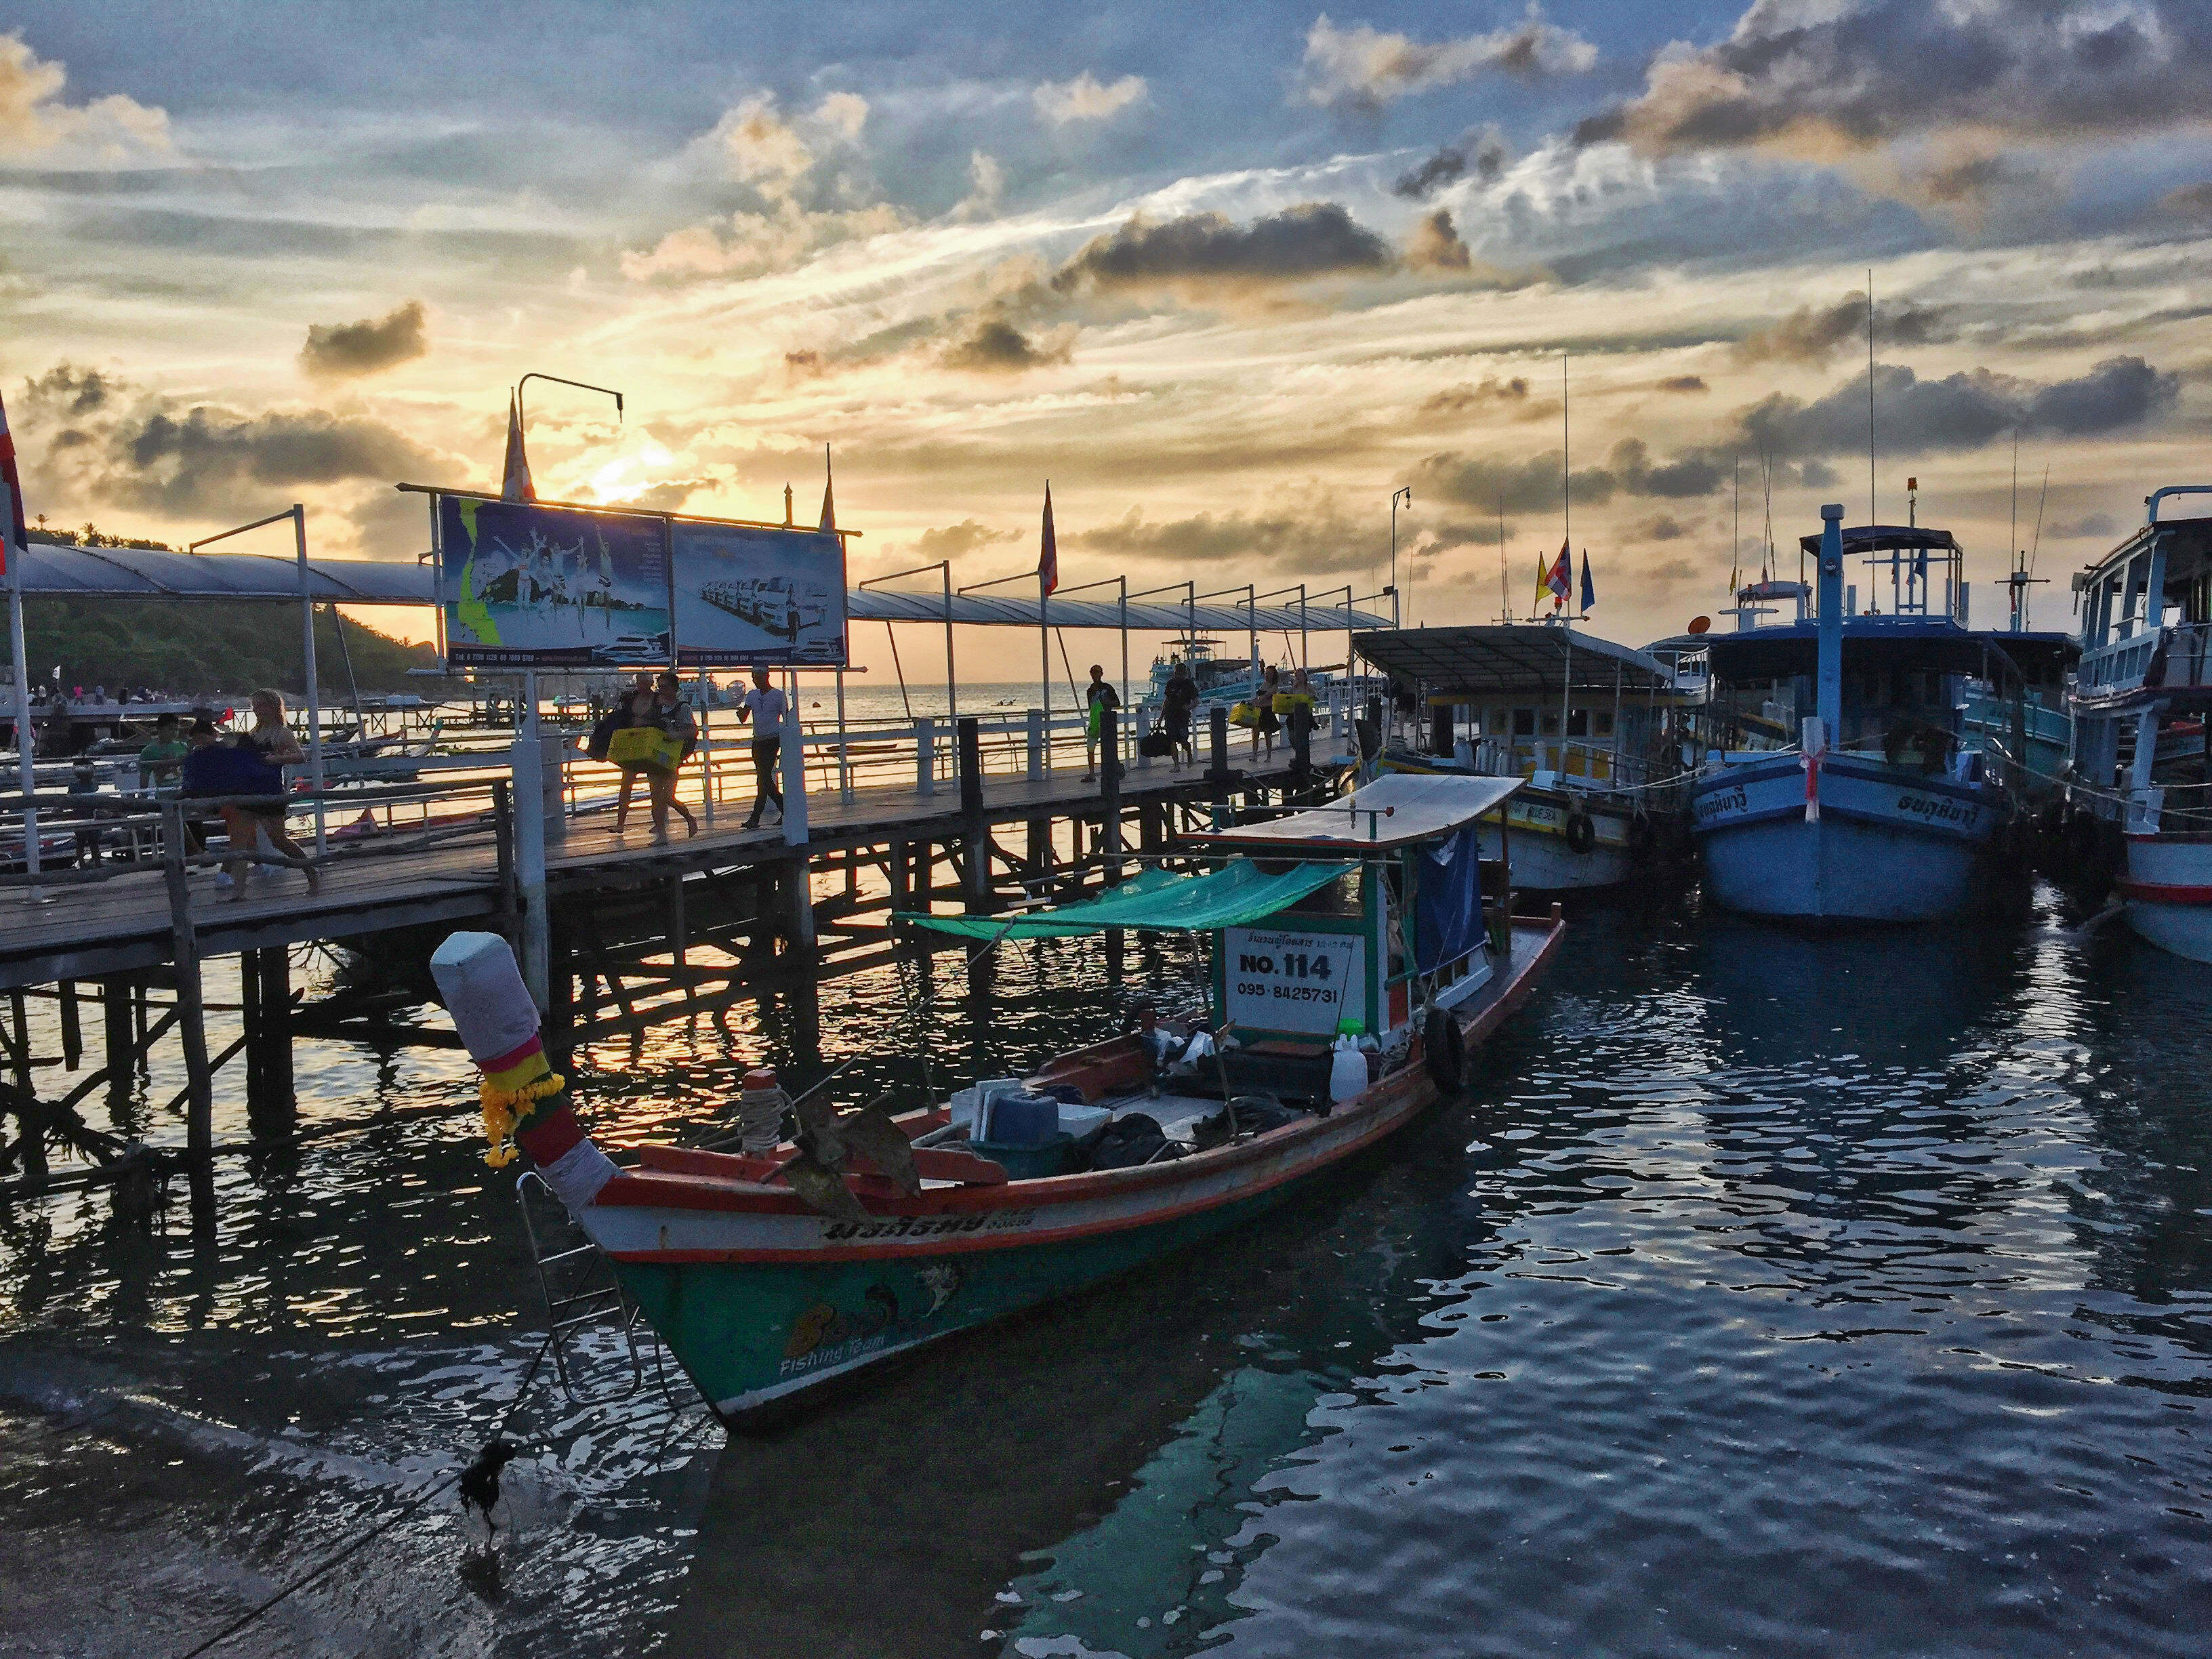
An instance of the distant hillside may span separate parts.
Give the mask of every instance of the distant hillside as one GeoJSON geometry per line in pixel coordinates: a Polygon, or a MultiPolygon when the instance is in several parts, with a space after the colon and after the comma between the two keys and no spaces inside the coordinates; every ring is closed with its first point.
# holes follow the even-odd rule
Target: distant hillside
{"type": "MultiPolygon", "coordinates": [[[[220,691],[237,693],[267,685],[294,694],[304,692],[300,615],[296,605],[281,602],[30,598],[25,601],[26,644],[33,684],[50,682],[58,665],[64,687],[149,687],[185,696],[220,691]]],[[[441,683],[408,676],[408,669],[436,667],[434,647],[406,643],[349,620],[343,634],[359,690],[434,692],[441,683]]],[[[332,611],[325,605],[316,612],[319,678],[326,696],[343,697],[348,687],[346,664],[332,611]]],[[[157,546],[102,537],[90,526],[77,532],[32,532],[33,539],[67,544],[157,546]]]]}

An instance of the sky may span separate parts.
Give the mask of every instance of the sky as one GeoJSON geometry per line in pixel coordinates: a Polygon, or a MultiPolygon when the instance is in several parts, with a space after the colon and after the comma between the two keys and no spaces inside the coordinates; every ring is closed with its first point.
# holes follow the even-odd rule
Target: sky
{"type": "MultiPolygon", "coordinates": [[[[2201,476],[2212,404],[2212,9],[2199,0],[1763,0],[1708,3],[988,9],[945,5],[49,3],[0,23],[0,380],[33,515],[180,542],[304,500],[319,554],[410,559],[428,546],[427,507],[395,482],[495,486],[511,386],[532,371],[620,389],[625,403],[538,381],[526,394],[540,496],[781,520],[787,482],[801,522],[818,514],[828,445],[856,578],[950,556],[963,583],[1031,569],[1049,480],[1066,586],[1126,575],[1131,586],[1375,591],[1389,580],[1393,494],[1409,615],[1435,625],[1529,611],[1537,560],[1567,538],[1593,564],[1600,632],[1641,643],[1725,605],[1729,571],[1818,528],[1820,502],[1901,521],[1917,477],[1919,520],[1957,532],[1985,624],[2016,547],[2035,546],[2037,624],[2068,624],[2067,575],[2124,534],[2151,488],[2201,476]],[[1869,273],[1875,299],[1869,480],[1869,273]]],[[[962,644],[963,678],[1026,673],[1035,645],[1006,633],[962,644]]],[[[908,670],[928,672],[934,643],[914,629],[908,670]]]]}

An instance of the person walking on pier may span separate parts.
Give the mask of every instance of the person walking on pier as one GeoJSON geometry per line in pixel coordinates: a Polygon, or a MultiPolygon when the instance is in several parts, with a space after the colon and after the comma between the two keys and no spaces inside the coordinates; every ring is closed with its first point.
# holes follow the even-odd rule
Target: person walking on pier
{"type": "MultiPolygon", "coordinates": [[[[1090,682],[1085,691],[1086,711],[1086,770],[1082,781],[1095,781],[1106,713],[1120,708],[1121,700],[1115,687],[1104,680],[1102,665],[1092,665],[1090,669],[1090,682]]],[[[1108,756],[1109,764],[1114,763],[1115,757],[1108,756]]]]}
{"type": "Polygon", "coordinates": [[[1293,775],[1302,779],[1312,770],[1310,744],[1316,721],[1315,701],[1307,672],[1303,669],[1295,671],[1285,700],[1290,704],[1283,720],[1291,754],[1293,775]]]}
{"type": "Polygon", "coordinates": [[[1188,663],[1177,659],[1162,698],[1164,723],[1172,746],[1174,770],[1188,762],[1195,763],[1192,732],[1193,715],[1200,695],[1188,663]]]}
{"type": "Polygon", "coordinates": [[[185,793],[271,798],[244,804],[224,801],[218,807],[230,850],[218,875],[217,885],[234,888],[234,897],[245,896],[244,883],[264,842],[280,860],[304,871],[311,894],[320,890],[320,873],[306,851],[285,832],[283,766],[303,763],[307,757],[285,720],[282,693],[264,688],[252,696],[254,726],[232,745],[233,759],[220,766],[210,759],[220,746],[197,751],[185,762],[185,793]]]}
{"type": "Polygon", "coordinates": [[[779,779],[781,744],[781,727],[787,716],[787,701],[782,690],[771,685],[769,670],[758,666],[752,672],[753,685],[740,699],[737,717],[741,724],[750,721],[755,730],[750,750],[756,779],[756,801],[744,827],[749,830],[759,828],[765,806],[773,802],[781,823],[786,811],[779,779]]]}
{"type": "Polygon", "coordinates": [[[673,671],[663,671],[657,678],[653,703],[656,721],[681,744],[673,767],[655,770],[651,777],[655,841],[665,841],[667,836],[667,821],[672,808],[686,823],[688,837],[698,834],[698,823],[686,805],[676,795],[682,766],[698,748],[698,723],[683,697],[680,680],[673,671]]]}
{"type": "Polygon", "coordinates": [[[1264,738],[1267,759],[1272,762],[1276,735],[1282,725],[1274,703],[1281,688],[1279,671],[1272,664],[1265,668],[1254,701],[1256,716],[1252,730],[1252,751],[1258,757],[1264,738]]]}

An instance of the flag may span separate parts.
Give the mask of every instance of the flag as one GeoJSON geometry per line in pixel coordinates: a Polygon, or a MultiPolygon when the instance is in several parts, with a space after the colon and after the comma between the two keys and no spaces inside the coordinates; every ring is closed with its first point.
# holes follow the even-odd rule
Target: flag
{"type": "Polygon", "coordinates": [[[819,526],[819,529],[823,532],[831,532],[836,529],[833,492],[833,477],[829,446],[825,445],[825,487],[819,526]]]}
{"type": "Polygon", "coordinates": [[[501,500],[510,502],[533,502],[537,500],[525,451],[523,434],[516,400],[511,394],[509,426],[502,471],[501,500]]]}
{"type": "Polygon", "coordinates": [[[10,520],[5,538],[0,538],[0,574],[7,570],[9,558],[18,553],[27,553],[27,533],[22,495],[12,438],[9,430],[3,404],[0,404],[0,483],[4,483],[10,494],[10,520]]]}
{"type": "Polygon", "coordinates": [[[1540,608],[1545,590],[1547,565],[1540,550],[1536,556],[1534,597],[1532,601],[1532,619],[1534,611],[1540,608]]]}
{"type": "Polygon", "coordinates": [[[1552,594],[1556,611],[1571,592],[1573,585],[1571,553],[1568,546],[1564,541],[1560,551],[1545,579],[1544,589],[1552,594]]]}
{"type": "Polygon", "coordinates": [[[1054,528],[1049,486],[1048,482],[1044,500],[1038,573],[1042,594],[1048,596],[1057,589],[1059,574],[1054,528]]]}
{"type": "Polygon", "coordinates": [[[1586,549],[1582,562],[1580,611],[1584,614],[1595,607],[1596,602],[1592,570],[1586,549]]]}

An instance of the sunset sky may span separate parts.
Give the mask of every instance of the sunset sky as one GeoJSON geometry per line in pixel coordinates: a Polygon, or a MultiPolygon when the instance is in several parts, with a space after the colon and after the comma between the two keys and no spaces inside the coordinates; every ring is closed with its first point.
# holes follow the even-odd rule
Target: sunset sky
{"type": "Polygon", "coordinates": [[[1770,476],[1775,538],[1787,549],[1832,499],[1860,522],[1869,503],[1865,273],[1875,283],[1878,507],[1901,520],[1906,475],[1921,479],[1921,517],[1960,533],[1981,623],[1999,620],[2016,434],[2026,542],[2047,465],[2037,622],[2066,625],[2065,574],[2116,540],[2157,483],[2204,481],[2212,382],[2212,9],[2199,0],[1759,0],[1753,3],[986,9],[939,5],[179,5],[103,0],[0,15],[0,378],[33,514],[180,541],[304,499],[319,552],[409,558],[428,545],[426,508],[396,480],[495,484],[511,384],[531,369],[621,388],[628,420],[599,398],[533,385],[531,447],[541,495],[780,520],[786,481],[811,520],[834,444],[840,523],[859,529],[854,576],[951,554],[969,581],[1033,566],[1040,494],[1051,479],[1067,584],[1127,572],[1133,583],[1376,585],[1387,566],[1391,490],[1413,489],[1401,529],[1417,617],[1488,621],[1498,610],[1500,512],[1514,603],[1526,611],[1536,556],[1561,541],[1561,352],[1570,354],[1574,539],[1595,561],[1600,631],[1640,643],[1724,602],[1740,461],[1745,560],[1758,564],[1770,476]]]}

